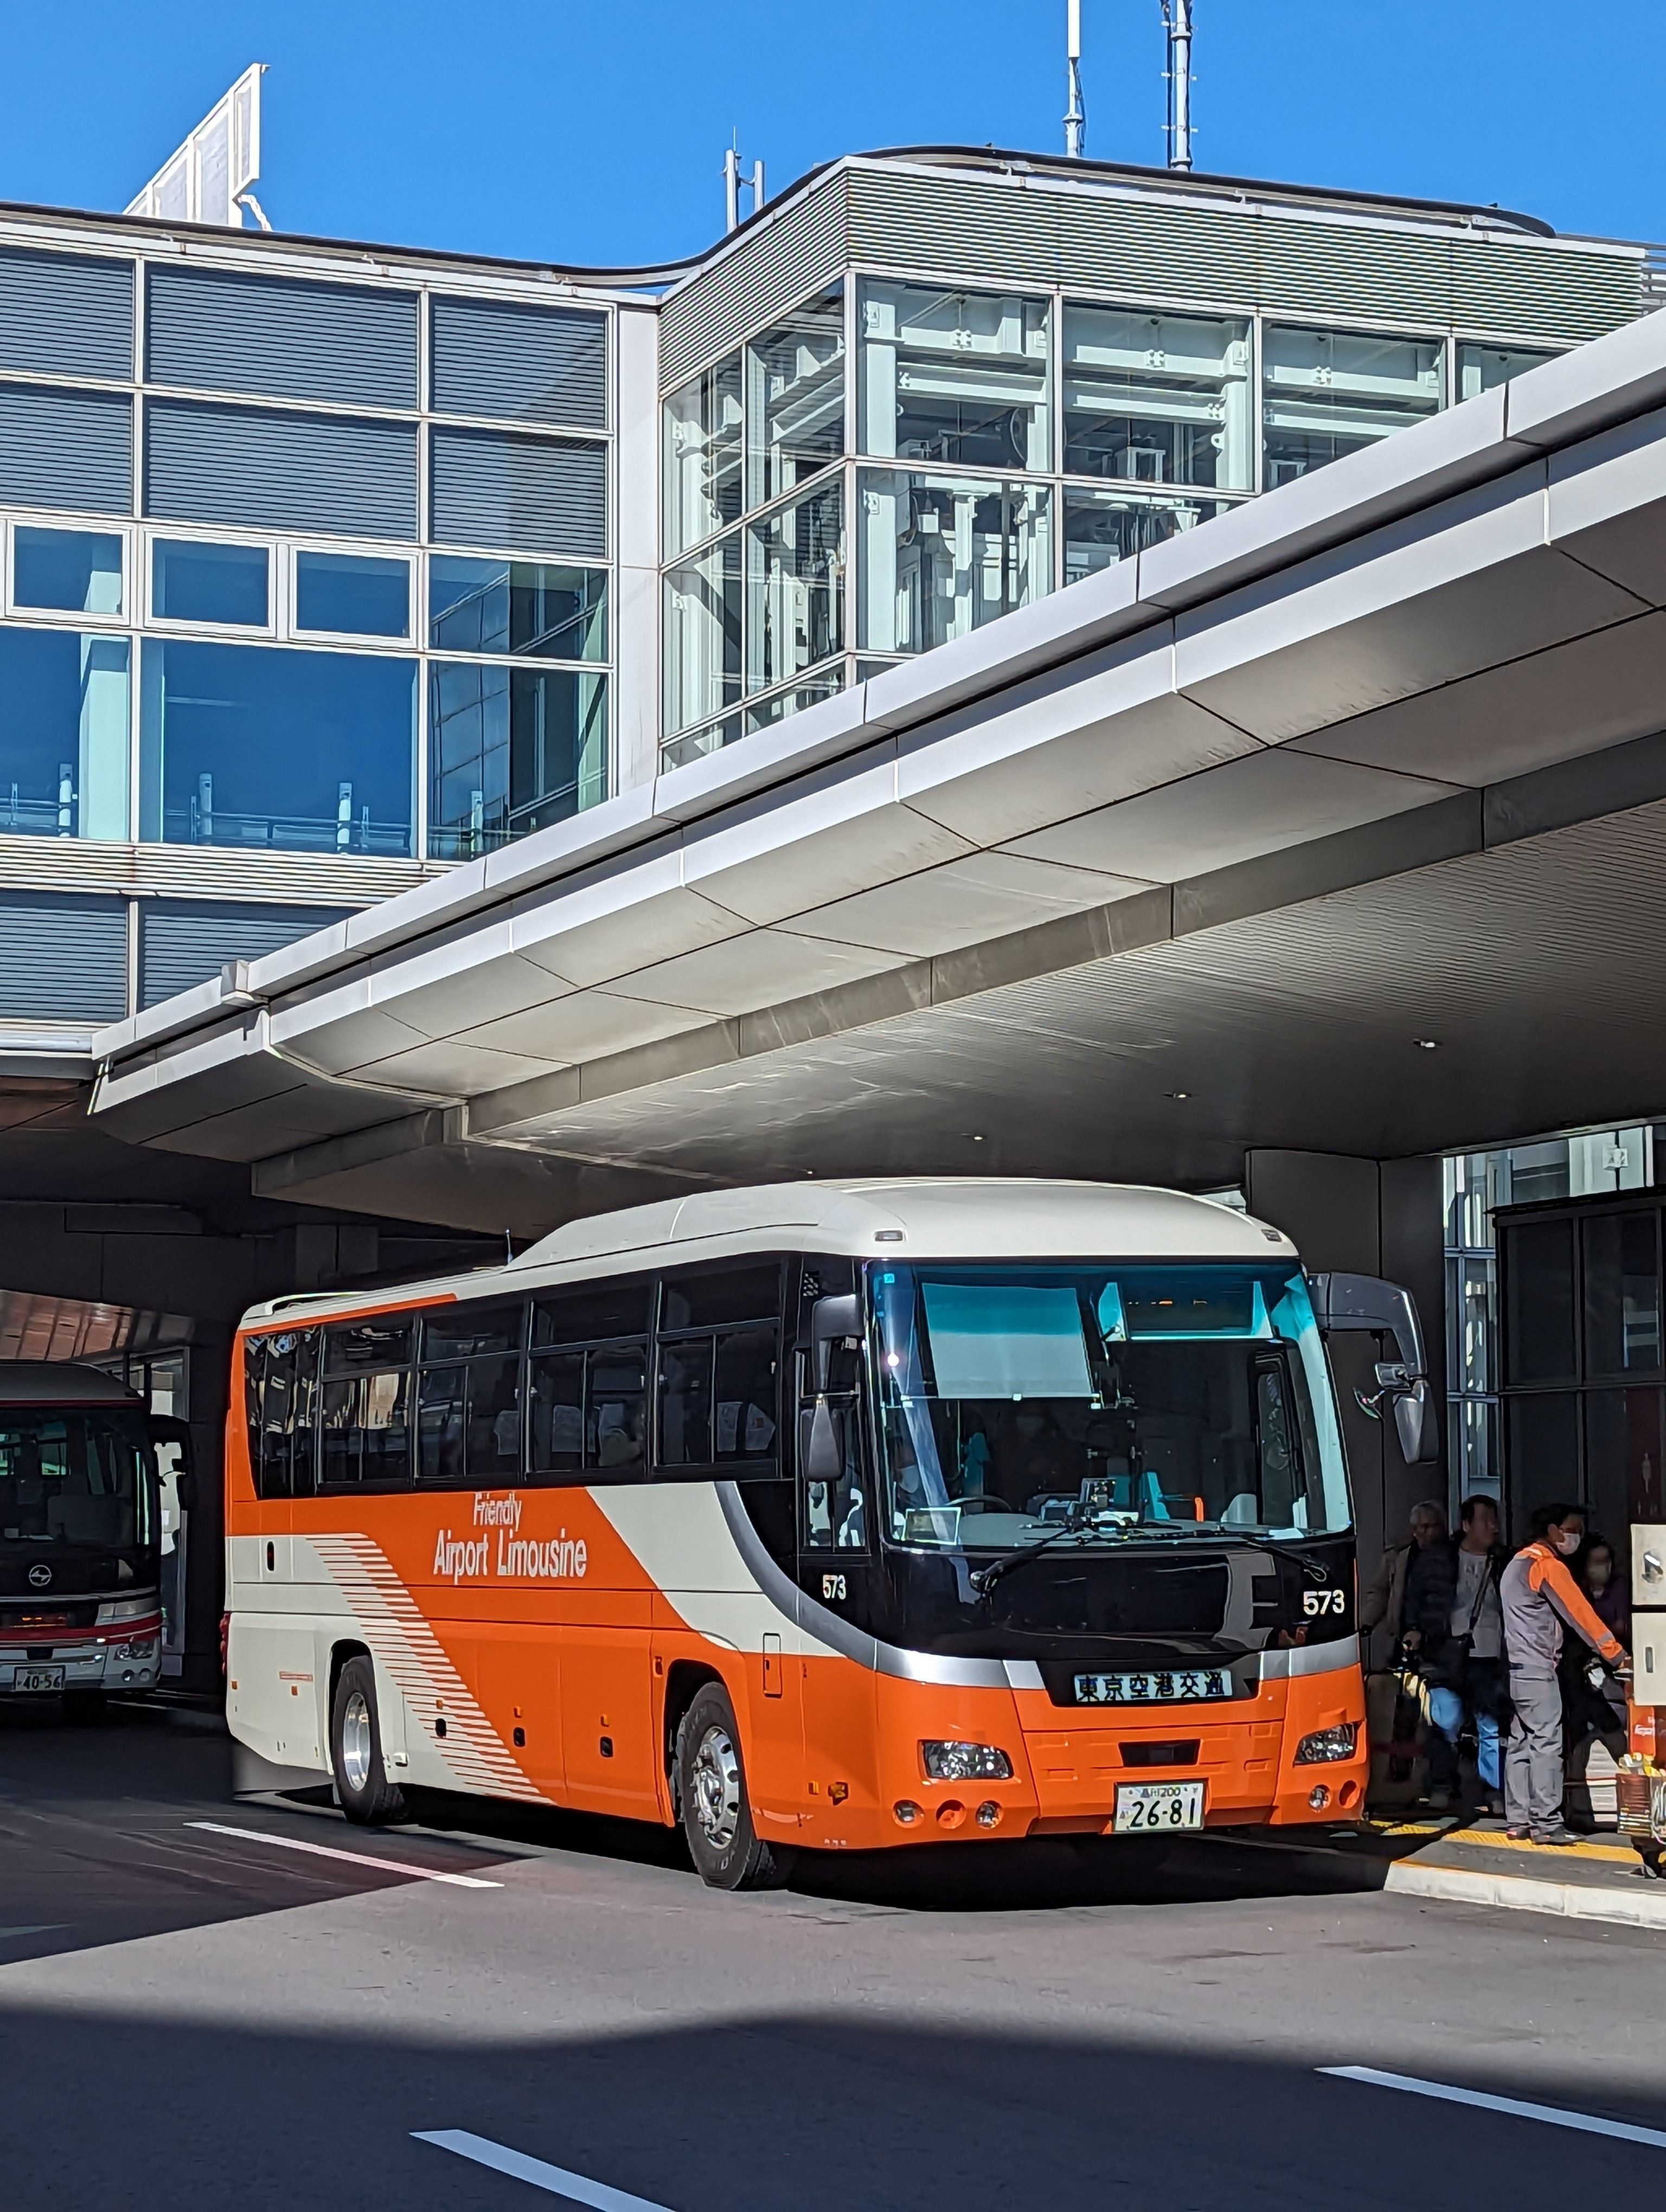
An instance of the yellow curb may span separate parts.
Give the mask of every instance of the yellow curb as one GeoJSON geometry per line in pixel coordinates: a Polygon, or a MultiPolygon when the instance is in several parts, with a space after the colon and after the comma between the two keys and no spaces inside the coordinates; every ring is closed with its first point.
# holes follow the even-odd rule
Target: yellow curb
{"type": "Polygon", "coordinates": [[[1503,1832],[1457,1828],[1444,1837],[1444,1842],[1485,1848],[1532,1852],[1547,1852],[1561,1860],[1584,1858],[1636,1866],[1639,1856],[1629,1848],[1583,1842],[1572,1845],[1549,1846],[1535,1844],[1529,1838],[1511,1838],[1503,1832]]]}

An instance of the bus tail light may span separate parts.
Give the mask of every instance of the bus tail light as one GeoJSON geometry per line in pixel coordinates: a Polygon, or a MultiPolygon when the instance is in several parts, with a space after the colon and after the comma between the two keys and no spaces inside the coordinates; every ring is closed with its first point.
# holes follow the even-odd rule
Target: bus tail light
{"type": "Polygon", "coordinates": [[[919,1748],[926,1777],[933,1781],[962,1782],[978,1779],[1000,1781],[1012,1778],[1013,1769],[1009,1755],[998,1747],[980,1743],[952,1741],[924,1741],[919,1748]]]}
{"type": "Polygon", "coordinates": [[[149,1620],[158,1615],[158,1600],[154,1596],[105,1601],[99,1605],[96,1615],[96,1625],[100,1626],[149,1620]]]}

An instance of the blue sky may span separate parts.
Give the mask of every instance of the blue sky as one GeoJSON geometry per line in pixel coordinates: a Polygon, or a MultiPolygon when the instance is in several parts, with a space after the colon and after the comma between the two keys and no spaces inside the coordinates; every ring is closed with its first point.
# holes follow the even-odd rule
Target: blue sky
{"type": "MultiPolygon", "coordinates": [[[[278,228],[569,262],[647,261],[697,251],[721,226],[721,150],[735,132],[746,161],[763,155],[775,190],[818,161],[854,148],[948,141],[1053,149],[1061,144],[1064,0],[656,0],[384,5],[295,0],[264,11],[158,0],[143,9],[94,0],[88,5],[9,10],[0,92],[0,198],[119,209],[249,60],[268,61],[263,201],[278,228]]],[[[1654,154],[1666,57],[1666,9],[1631,0],[1577,7],[1537,0],[1196,0],[1198,166],[1222,172],[1513,205],[1571,231],[1666,239],[1666,176],[1654,154]]],[[[1107,159],[1162,160],[1162,37],[1158,0],[1083,0],[1091,153],[1107,159]]]]}

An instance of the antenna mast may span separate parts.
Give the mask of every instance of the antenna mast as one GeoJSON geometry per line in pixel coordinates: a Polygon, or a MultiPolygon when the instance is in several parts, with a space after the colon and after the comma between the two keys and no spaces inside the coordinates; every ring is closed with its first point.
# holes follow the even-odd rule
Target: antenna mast
{"type": "Polygon", "coordinates": [[[1193,33],[1192,0],[1160,0],[1168,46],[1168,165],[1172,170],[1189,172],[1192,167],[1190,96],[1190,63],[1193,33]]]}
{"type": "Polygon", "coordinates": [[[1080,0],[1067,0],[1067,52],[1068,105],[1064,121],[1066,155],[1071,159],[1083,157],[1086,119],[1080,79],[1080,0]]]}

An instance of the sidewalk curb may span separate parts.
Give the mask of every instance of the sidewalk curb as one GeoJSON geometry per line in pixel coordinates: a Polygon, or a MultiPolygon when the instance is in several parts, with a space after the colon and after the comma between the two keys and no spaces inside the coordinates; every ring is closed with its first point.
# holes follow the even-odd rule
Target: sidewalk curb
{"type": "Polygon", "coordinates": [[[1666,1885],[1624,1894],[1602,1887],[1426,1864],[1403,1859],[1390,1865],[1383,1887],[1389,1893],[1495,1907],[1666,1930],[1666,1885]]]}

